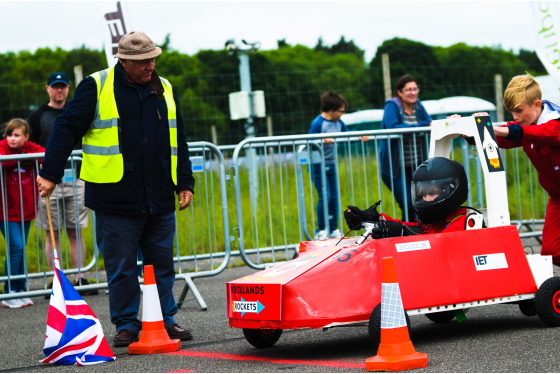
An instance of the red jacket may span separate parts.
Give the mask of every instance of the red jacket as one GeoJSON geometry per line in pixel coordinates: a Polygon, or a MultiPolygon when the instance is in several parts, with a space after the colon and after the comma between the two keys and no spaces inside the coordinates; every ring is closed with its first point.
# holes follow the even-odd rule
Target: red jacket
{"type": "MultiPolygon", "coordinates": [[[[422,234],[428,234],[446,232],[462,231],[465,230],[467,208],[460,207],[450,214],[443,220],[436,222],[437,223],[426,224],[415,222],[401,222],[407,226],[416,226],[420,225],[422,229],[422,234]]],[[[400,222],[402,221],[390,217],[384,214],[380,214],[387,219],[385,220],[392,221],[400,222]]]]}
{"type": "MultiPolygon", "coordinates": [[[[521,126],[523,130],[523,136],[520,142],[511,141],[503,137],[497,137],[498,147],[508,149],[522,146],[524,151],[527,155],[534,166],[538,173],[540,185],[549,193],[550,197],[556,200],[560,199],[560,120],[554,119],[539,125],[527,125],[521,126]]],[[[518,122],[510,122],[503,126],[509,126],[518,122]]]]}
{"type": "MultiPolygon", "coordinates": [[[[37,174],[35,170],[35,160],[28,160],[20,163],[20,167],[18,172],[18,161],[5,161],[1,162],[2,174],[2,190],[0,194],[0,219],[5,222],[4,203],[7,200],[8,221],[15,222],[21,221],[20,185],[20,177],[21,179],[21,193],[23,197],[23,217],[24,221],[29,221],[35,218],[36,207],[39,197],[38,189],[35,181],[37,174]]],[[[22,149],[15,151],[10,148],[6,139],[0,140],[0,155],[11,155],[29,153],[41,153],[45,151],[43,147],[34,143],[27,141],[22,149]]]]}

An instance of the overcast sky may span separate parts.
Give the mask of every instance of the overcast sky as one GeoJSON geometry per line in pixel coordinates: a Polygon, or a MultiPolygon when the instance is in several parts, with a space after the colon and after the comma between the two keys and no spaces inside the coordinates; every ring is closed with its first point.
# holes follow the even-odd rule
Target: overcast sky
{"type": "MultiPolygon", "coordinates": [[[[261,42],[261,49],[274,49],[278,39],[284,39],[290,44],[300,44],[313,47],[320,36],[327,45],[337,42],[342,35],[366,51],[366,62],[373,57],[378,46],[385,40],[400,37],[418,41],[435,46],[447,46],[460,42],[475,46],[498,46],[516,52],[521,48],[535,50],[535,36],[532,4],[528,1],[301,1],[205,1],[127,1],[125,6],[131,29],[144,31],[158,44],[162,44],[166,34],[171,34],[171,48],[193,55],[200,49],[222,49],[226,40],[233,38],[261,42]]],[[[0,41],[0,52],[27,50],[32,51],[40,47],[72,49],[84,44],[89,48],[101,49],[103,45],[102,7],[111,7],[117,2],[81,1],[21,1],[0,1],[0,41]]]]}

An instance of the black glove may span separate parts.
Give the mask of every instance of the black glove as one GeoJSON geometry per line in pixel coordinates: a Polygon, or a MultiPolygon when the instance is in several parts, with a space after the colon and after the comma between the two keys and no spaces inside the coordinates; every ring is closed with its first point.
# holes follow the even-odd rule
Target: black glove
{"type": "Polygon", "coordinates": [[[358,208],[354,206],[348,206],[348,210],[344,211],[344,216],[347,224],[350,230],[357,230],[362,228],[362,222],[379,222],[380,215],[377,210],[377,207],[380,205],[381,201],[379,201],[367,209],[363,211],[358,208]]]}
{"type": "Polygon", "coordinates": [[[372,238],[376,239],[393,237],[397,237],[415,235],[422,234],[420,225],[414,226],[406,226],[400,222],[390,221],[379,221],[376,225],[372,230],[371,234],[372,238]]]}

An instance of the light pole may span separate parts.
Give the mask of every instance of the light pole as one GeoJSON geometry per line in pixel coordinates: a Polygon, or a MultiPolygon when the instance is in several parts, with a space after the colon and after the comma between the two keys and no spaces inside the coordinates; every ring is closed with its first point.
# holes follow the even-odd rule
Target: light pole
{"type": "MultiPolygon", "coordinates": [[[[234,39],[230,39],[225,44],[226,50],[233,54],[237,55],[239,62],[239,72],[240,76],[241,92],[234,93],[230,93],[230,114],[232,119],[246,119],[245,126],[246,138],[250,138],[255,136],[255,128],[253,123],[255,115],[254,100],[251,84],[249,58],[248,53],[259,50],[260,42],[249,43],[242,39],[242,46],[236,44],[234,39]]],[[[257,159],[257,152],[252,146],[247,153],[249,168],[249,187],[251,211],[251,216],[256,220],[258,210],[257,204],[259,193],[257,159]]]]}
{"type": "Polygon", "coordinates": [[[233,54],[237,55],[239,62],[239,68],[241,92],[246,93],[248,98],[248,108],[249,112],[245,124],[246,138],[253,137],[255,136],[255,129],[253,124],[255,115],[251,83],[251,79],[249,59],[248,53],[257,51],[260,47],[260,42],[254,42],[252,43],[242,40],[242,45],[237,45],[234,39],[230,39],[225,44],[226,50],[233,54]]]}

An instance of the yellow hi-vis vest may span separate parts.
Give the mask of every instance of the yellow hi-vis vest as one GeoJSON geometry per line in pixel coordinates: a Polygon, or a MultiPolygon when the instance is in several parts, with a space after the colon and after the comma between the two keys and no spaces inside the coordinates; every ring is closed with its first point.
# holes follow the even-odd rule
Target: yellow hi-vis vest
{"type": "MultiPolygon", "coordinates": [[[[119,148],[118,122],[119,118],[114,92],[114,66],[108,69],[96,72],[91,75],[95,80],[97,85],[97,103],[95,117],[88,130],[82,139],[82,146],[83,158],[80,175],[81,179],[94,183],[116,183],[122,179],[124,172],[123,158],[119,148]]],[[[164,90],[163,95],[167,106],[171,153],[171,171],[173,183],[177,186],[177,155],[178,151],[177,142],[176,106],[173,97],[171,84],[165,79],[160,77],[164,90]]]]}

